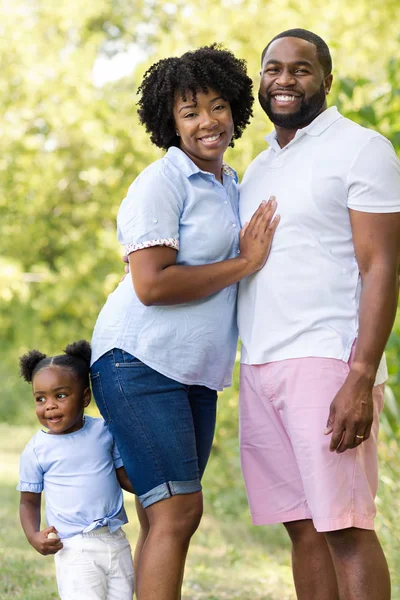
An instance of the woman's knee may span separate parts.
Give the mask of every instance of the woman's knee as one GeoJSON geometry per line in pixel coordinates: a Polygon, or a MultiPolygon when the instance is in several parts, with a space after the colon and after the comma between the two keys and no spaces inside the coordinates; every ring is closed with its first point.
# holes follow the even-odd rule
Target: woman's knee
{"type": "Polygon", "coordinates": [[[146,511],[150,525],[150,530],[162,530],[163,534],[183,538],[190,538],[197,529],[201,520],[203,512],[203,500],[201,491],[191,494],[174,496],[168,499],[159,502],[149,507],[146,511]]]}

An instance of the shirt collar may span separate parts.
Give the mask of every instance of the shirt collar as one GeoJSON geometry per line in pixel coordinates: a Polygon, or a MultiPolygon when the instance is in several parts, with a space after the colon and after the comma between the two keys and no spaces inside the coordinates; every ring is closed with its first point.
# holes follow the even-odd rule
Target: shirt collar
{"type": "MultiPolygon", "coordinates": [[[[201,170],[183,151],[178,148],[173,146],[168,149],[166,156],[176,167],[182,171],[187,178],[195,174],[199,173],[203,173],[209,176],[213,176],[211,173],[201,170]]],[[[222,173],[231,177],[238,183],[238,177],[236,171],[226,163],[224,161],[222,165],[222,173]]]]}
{"type": "MultiPolygon", "coordinates": [[[[320,113],[307,127],[297,130],[296,134],[291,143],[306,134],[312,136],[319,136],[329,127],[342,116],[337,110],[336,106],[333,106],[320,113]]],[[[274,130],[265,137],[266,140],[271,147],[276,150],[281,149],[278,143],[275,130],[274,130]]]]}

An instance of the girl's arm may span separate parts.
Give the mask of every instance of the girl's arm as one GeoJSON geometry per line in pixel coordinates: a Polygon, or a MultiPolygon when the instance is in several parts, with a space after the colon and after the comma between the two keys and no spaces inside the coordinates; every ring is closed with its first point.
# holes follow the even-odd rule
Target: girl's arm
{"type": "Polygon", "coordinates": [[[54,554],[60,550],[63,546],[59,537],[56,538],[48,537],[51,532],[57,534],[57,530],[52,526],[40,531],[41,509],[41,494],[29,492],[21,492],[20,505],[20,518],[23,529],[27,539],[32,546],[40,553],[44,555],[54,554]]]}
{"type": "Polygon", "coordinates": [[[123,489],[133,494],[135,494],[135,492],[131,483],[127,475],[124,467],[121,467],[116,469],[116,473],[118,481],[122,489],[123,489]]]}

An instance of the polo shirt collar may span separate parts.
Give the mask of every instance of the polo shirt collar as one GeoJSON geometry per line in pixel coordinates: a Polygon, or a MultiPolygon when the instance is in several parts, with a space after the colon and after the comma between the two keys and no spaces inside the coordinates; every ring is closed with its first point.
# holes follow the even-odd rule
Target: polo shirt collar
{"type": "MultiPolygon", "coordinates": [[[[212,174],[208,172],[202,170],[181,150],[177,147],[173,146],[168,149],[166,156],[178,169],[182,171],[184,175],[188,178],[193,175],[199,173],[204,173],[207,175],[212,176],[212,174]]],[[[222,167],[222,172],[226,175],[230,176],[236,181],[238,181],[238,177],[236,171],[226,163],[224,161],[222,167]]]]}
{"type": "MultiPolygon", "coordinates": [[[[292,143],[301,137],[306,134],[312,136],[319,136],[336,121],[342,117],[342,116],[334,105],[321,113],[307,126],[301,129],[297,130],[296,135],[290,143],[292,143]]],[[[274,130],[265,137],[266,140],[271,147],[276,150],[281,150],[281,149],[278,143],[275,130],[274,130]]]]}
{"type": "Polygon", "coordinates": [[[309,135],[318,136],[322,133],[336,121],[342,117],[338,110],[336,106],[332,106],[324,111],[317,117],[306,127],[300,130],[309,135]]]}

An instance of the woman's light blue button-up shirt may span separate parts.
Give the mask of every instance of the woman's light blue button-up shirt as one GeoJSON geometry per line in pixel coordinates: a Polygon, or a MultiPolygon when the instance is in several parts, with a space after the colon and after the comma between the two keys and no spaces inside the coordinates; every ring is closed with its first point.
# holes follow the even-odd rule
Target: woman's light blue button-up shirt
{"type": "MultiPolygon", "coordinates": [[[[190,385],[202,385],[218,390],[230,385],[237,344],[236,307],[237,284],[230,286],[206,298],[188,303],[169,306],[144,306],[139,300],[128,275],[109,297],[98,318],[92,340],[92,363],[113,348],[121,348],[162,374],[182,383],[190,385]]],[[[167,245],[177,249],[177,265],[202,265],[235,257],[238,252],[240,226],[238,212],[238,182],[236,173],[224,164],[222,185],[211,173],[201,171],[180,148],[172,147],[164,157],[148,166],[134,181],[120,207],[117,220],[119,241],[124,246],[127,253],[156,245],[167,245]]]]}

